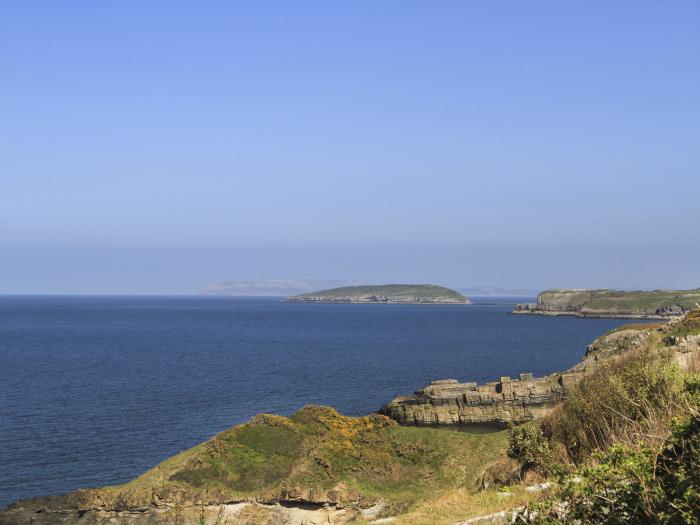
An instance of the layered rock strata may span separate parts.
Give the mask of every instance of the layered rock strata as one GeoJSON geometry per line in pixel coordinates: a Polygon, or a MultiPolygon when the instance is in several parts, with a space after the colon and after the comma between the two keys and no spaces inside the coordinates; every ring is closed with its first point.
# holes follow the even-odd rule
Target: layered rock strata
{"type": "Polygon", "coordinates": [[[558,403],[563,400],[566,386],[577,380],[579,372],[555,374],[535,379],[531,373],[522,373],[519,378],[502,377],[497,381],[479,385],[475,382],[461,383],[454,379],[434,381],[411,396],[398,396],[380,409],[380,413],[388,416],[402,424],[419,425],[486,425],[502,427],[512,423],[522,423],[544,416],[558,403]]]}

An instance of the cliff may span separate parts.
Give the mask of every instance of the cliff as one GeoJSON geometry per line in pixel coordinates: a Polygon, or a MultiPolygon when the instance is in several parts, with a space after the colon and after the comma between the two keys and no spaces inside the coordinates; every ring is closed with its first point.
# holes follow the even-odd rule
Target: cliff
{"type": "Polygon", "coordinates": [[[362,286],[350,286],[312,292],[294,296],[286,299],[291,302],[354,303],[416,304],[468,304],[470,301],[460,293],[445,287],[432,285],[410,285],[392,284],[390,285],[362,286]]]}
{"type": "Polygon", "coordinates": [[[694,308],[700,303],[700,289],[686,290],[624,291],[601,289],[594,290],[576,289],[559,289],[545,291],[539,294],[535,304],[518,304],[512,313],[519,314],[564,315],[582,317],[628,318],[667,319],[684,314],[694,308]]]}
{"type": "Polygon", "coordinates": [[[665,324],[640,324],[623,326],[596,339],[586,350],[583,360],[569,370],[535,379],[530,373],[522,373],[518,379],[502,377],[497,381],[481,385],[474,383],[461,383],[454,379],[434,381],[413,395],[396,397],[378,411],[402,424],[411,425],[488,425],[503,427],[513,423],[522,423],[540,418],[546,415],[566,397],[567,389],[581,380],[584,375],[594,370],[606,360],[623,355],[627,352],[646,348],[655,351],[668,351],[682,368],[688,368],[700,362],[700,310],[693,310],[683,317],[675,319],[665,324]]]}

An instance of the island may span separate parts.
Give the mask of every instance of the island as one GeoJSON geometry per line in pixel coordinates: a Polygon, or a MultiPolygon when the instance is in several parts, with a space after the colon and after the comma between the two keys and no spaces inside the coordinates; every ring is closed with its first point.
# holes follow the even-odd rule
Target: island
{"type": "Polygon", "coordinates": [[[386,304],[470,304],[470,300],[460,293],[445,287],[426,284],[417,285],[411,284],[389,284],[385,285],[347,286],[296,295],[285,299],[289,302],[338,303],[386,304]]]}
{"type": "Polygon", "coordinates": [[[700,304],[700,288],[688,290],[626,291],[602,289],[556,289],[544,291],[538,295],[536,303],[517,304],[512,314],[531,314],[556,316],[560,315],[569,316],[597,318],[667,319],[683,315],[700,304]]]}

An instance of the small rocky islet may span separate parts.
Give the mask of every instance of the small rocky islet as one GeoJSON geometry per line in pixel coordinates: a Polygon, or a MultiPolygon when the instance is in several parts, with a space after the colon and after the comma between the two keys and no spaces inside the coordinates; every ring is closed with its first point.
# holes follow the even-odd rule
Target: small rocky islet
{"type": "Polygon", "coordinates": [[[458,494],[466,512],[510,509],[530,497],[523,493],[512,494],[506,503],[490,485],[517,481],[521,472],[507,456],[507,432],[476,434],[443,430],[434,426],[455,427],[476,424],[499,428],[512,423],[526,423],[549,415],[567,396],[567,391],[606,363],[640,351],[666,354],[683,370],[700,363],[700,310],[695,309],[666,323],[626,325],[604,334],[589,345],[581,362],[567,371],[539,378],[523,372],[518,378],[503,377],[485,385],[454,380],[437,380],[410,396],[397,397],[374,414],[362,417],[345,417],[329,407],[307,406],[289,417],[261,414],[169,459],[124,485],[74,491],[64,496],[42,497],[18,501],[0,512],[0,525],[36,524],[101,525],[178,523],[183,525],[209,523],[287,525],[340,524],[358,522],[432,523],[435,501],[458,494]]]}

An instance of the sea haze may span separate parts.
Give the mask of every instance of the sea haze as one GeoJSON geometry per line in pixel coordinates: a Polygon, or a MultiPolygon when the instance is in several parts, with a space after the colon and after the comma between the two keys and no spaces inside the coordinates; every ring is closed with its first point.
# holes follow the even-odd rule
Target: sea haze
{"type": "Polygon", "coordinates": [[[625,321],[507,315],[515,300],[487,298],[470,305],[353,305],[284,303],[278,300],[207,297],[0,297],[0,506],[20,498],[127,481],[162,460],[260,412],[288,414],[308,403],[332,405],[347,415],[371,413],[397,394],[410,393],[435,378],[489,381],[503,375],[529,371],[539,375],[567,368],[580,360],[590,340],[625,321]]]}

